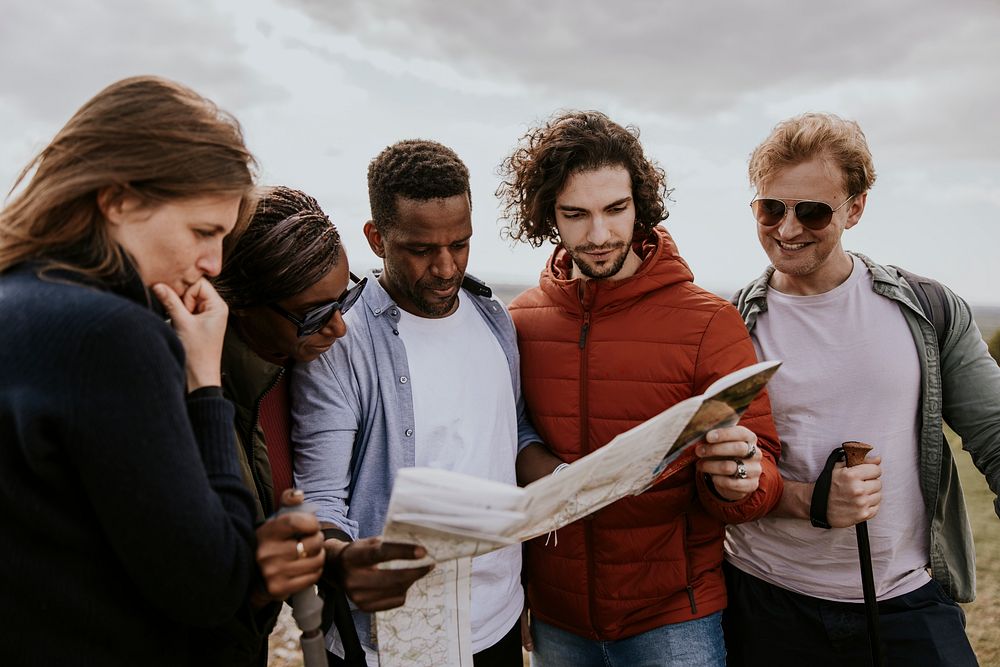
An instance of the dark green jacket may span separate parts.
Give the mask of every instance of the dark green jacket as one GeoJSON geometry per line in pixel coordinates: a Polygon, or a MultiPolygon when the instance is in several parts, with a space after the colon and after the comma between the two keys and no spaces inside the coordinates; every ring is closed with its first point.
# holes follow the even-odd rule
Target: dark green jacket
{"type": "MultiPolygon", "coordinates": [[[[939,347],[935,329],[923,312],[911,287],[893,267],[883,266],[858,253],[852,253],[867,265],[873,276],[873,291],[898,303],[912,333],[921,365],[920,484],[930,525],[930,563],[932,576],[952,598],[959,602],[971,602],[975,596],[975,549],[957,469],[950,450],[941,436],[944,421],[962,437],[963,448],[971,454],[974,464],[984,475],[994,495],[1000,493],[1000,368],[990,355],[966,302],[946,288],[945,292],[951,312],[951,329],[939,347]]],[[[774,268],[770,266],[759,278],[741,290],[733,299],[751,333],[759,314],[766,311],[768,284],[774,268]]],[[[994,499],[995,509],[1000,517],[1000,499],[994,499]]]]}
{"type": "Polygon", "coordinates": [[[264,435],[259,423],[259,412],[260,404],[266,394],[278,381],[285,371],[284,367],[265,361],[248,347],[230,325],[227,331],[222,357],[222,379],[224,394],[234,405],[236,413],[235,420],[239,459],[244,480],[255,496],[258,524],[276,510],[276,500],[273,496],[271,471],[264,435]]]}
{"type": "MultiPolygon", "coordinates": [[[[268,390],[273,387],[284,371],[283,367],[264,361],[245,344],[230,325],[227,330],[222,357],[222,379],[224,395],[234,404],[237,452],[244,483],[254,496],[257,526],[275,511],[275,502],[273,497],[271,472],[265,440],[258,422],[260,402],[268,390]]],[[[223,626],[207,631],[206,635],[213,640],[202,653],[206,664],[223,665],[230,667],[262,667],[267,664],[268,638],[275,625],[282,603],[273,603],[255,611],[247,600],[236,616],[223,626]]]]}

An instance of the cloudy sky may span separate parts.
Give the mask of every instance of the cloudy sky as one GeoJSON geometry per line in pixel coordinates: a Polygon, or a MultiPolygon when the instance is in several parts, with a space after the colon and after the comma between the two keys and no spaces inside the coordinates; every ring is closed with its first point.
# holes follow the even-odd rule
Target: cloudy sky
{"type": "Polygon", "coordinates": [[[584,1],[274,0],[153,2],[141,0],[46,1],[0,0],[0,187],[7,191],[20,169],[82,103],[105,85],[124,76],[151,72],[183,81],[237,115],[262,166],[261,181],[298,187],[316,196],[344,235],[353,269],[375,265],[360,230],[369,213],[365,177],[368,161],[385,146],[402,138],[427,137],[452,146],[472,170],[475,232],[470,270],[488,280],[533,283],[550,248],[511,247],[499,234],[496,168],[526,129],[561,108],[595,108],[640,129],[647,152],[665,168],[674,191],[667,224],[702,285],[727,293],[755,276],[766,266],[747,203],[753,197],[745,176],[746,156],[778,120],[803,111],[828,111],[859,120],[869,139],[879,176],[861,223],[845,235],[845,246],[943,280],[974,304],[1000,304],[1000,122],[1000,5],[995,0],[942,2],[893,0],[826,3],[776,0],[736,3],[659,0],[584,1]]]}

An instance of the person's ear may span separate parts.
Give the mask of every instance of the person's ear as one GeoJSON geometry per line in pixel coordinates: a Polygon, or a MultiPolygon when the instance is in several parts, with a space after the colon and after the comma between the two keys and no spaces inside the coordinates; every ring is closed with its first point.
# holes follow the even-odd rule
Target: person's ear
{"type": "Polygon", "coordinates": [[[103,217],[109,222],[113,224],[120,224],[125,221],[123,219],[123,194],[121,190],[118,186],[107,186],[99,190],[97,194],[97,203],[103,217]]]}
{"type": "Polygon", "coordinates": [[[867,192],[863,192],[856,195],[853,199],[848,210],[848,217],[845,225],[845,229],[849,229],[856,225],[859,222],[864,210],[866,204],[867,192]]]}
{"type": "Polygon", "coordinates": [[[376,227],[373,221],[370,220],[365,223],[363,230],[366,238],[373,253],[380,258],[385,258],[384,238],[381,233],[376,227]]]}
{"type": "Polygon", "coordinates": [[[110,224],[117,225],[123,224],[132,218],[135,210],[141,207],[140,201],[136,197],[131,196],[118,186],[108,186],[99,190],[97,194],[97,205],[103,216],[110,224]]]}

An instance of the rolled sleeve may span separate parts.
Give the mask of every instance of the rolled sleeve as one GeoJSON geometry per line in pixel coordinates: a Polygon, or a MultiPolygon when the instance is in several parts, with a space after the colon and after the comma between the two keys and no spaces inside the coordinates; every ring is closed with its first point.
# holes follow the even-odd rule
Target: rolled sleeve
{"type": "Polygon", "coordinates": [[[307,500],[316,506],[318,520],[336,525],[353,539],[358,538],[358,523],[348,517],[348,505],[352,474],[351,466],[354,447],[360,424],[356,391],[349,391],[345,384],[351,377],[349,359],[338,342],[329,351],[313,362],[295,366],[292,377],[292,443],[294,454],[294,478],[296,486],[303,491],[307,500]]]}

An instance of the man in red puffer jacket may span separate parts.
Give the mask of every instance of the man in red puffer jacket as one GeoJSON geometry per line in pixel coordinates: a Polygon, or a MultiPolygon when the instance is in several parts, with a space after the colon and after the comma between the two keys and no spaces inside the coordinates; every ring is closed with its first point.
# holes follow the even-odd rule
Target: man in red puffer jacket
{"type": "MultiPolygon", "coordinates": [[[[692,284],[693,276],[666,230],[656,225],[666,218],[664,173],[644,156],[635,130],[623,128],[597,112],[568,112],[531,131],[501,168],[506,180],[497,193],[504,200],[509,235],[537,246],[547,239],[558,244],[541,276],[539,285],[516,298],[509,307],[518,331],[524,396],[531,417],[546,446],[534,443],[520,452],[516,465],[520,483],[528,483],[603,446],[618,434],[703,391],[716,379],[757,361],[741,317],[729,303],[692,284]]],[[[780,450],[765,394],[752,403],[738,426],[714,431],[689,454],[691,464],[639,496],[626,498],[558,531],[556,539],[539,538],[527,544],[525,566],[535,666],[723,665],[726,659],[719,616],[727,601],[722,568],[724,525],[765,516],[782,495],[782,481],[775,465],[780,450]]]]}

